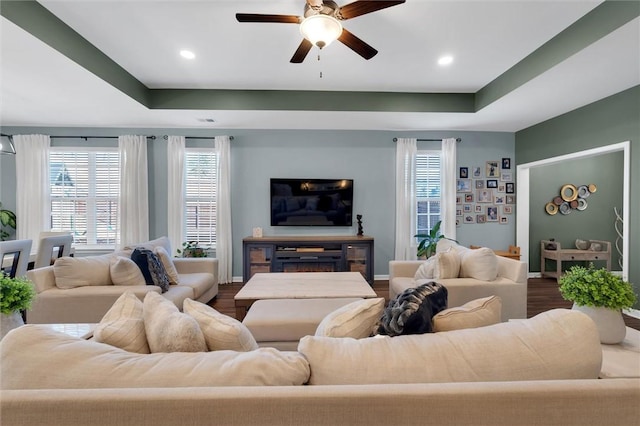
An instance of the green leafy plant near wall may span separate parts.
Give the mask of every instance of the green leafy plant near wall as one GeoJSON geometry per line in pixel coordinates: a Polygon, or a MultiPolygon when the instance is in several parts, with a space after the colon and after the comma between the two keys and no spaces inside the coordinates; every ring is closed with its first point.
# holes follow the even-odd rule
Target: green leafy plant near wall
{"type": "Polygon", "coordinates": [[[2,204],[0,201],[0,240],[5,241],[11,234],[5,229],[8,228],[15,230],[17,225],[16,220],[16,214],[11,211],[6,209],[2,209],[2,204]]]}
{"type": "Polygon", "coordinates": [[[596,269],[592,263],[588,268],[581,266],[572,266],[559,280],[561,296],[565,299],[571,301],[581,306],[600,307],[615,309],[631,308],[635,303],[637,298],[630,283],[624,280],[619,276],[605,269],[596,269]]]}
{"type": "Polygon", "coordinates": [[[451,240],[440,233],[441,221],[438,221],[430,231],[429,233],[425,234],[417,234],[413,237],[420,239],[417,250],[417,254],[418,258],[428,258],[435,254],[438,241],[444,238],[451,240]]]}
{"type": "Polygon", "coordinates": [[[10,314],[29,309],[36,295],[33,285],[27,278],[12,278],[0,273],[0,312],[3,314],[10,314]]]}

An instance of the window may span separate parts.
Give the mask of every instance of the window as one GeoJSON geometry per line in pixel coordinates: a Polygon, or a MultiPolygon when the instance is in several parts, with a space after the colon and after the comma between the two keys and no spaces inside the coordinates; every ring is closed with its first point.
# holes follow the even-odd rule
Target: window
{"type": "Polygon", "coordinates": [[[441,151],[418,151],[416,156],[415,175],[415,196],[416,200],[415,221],[415,234],[428,233],[440,219],[441,209],[441,151]]]}
{"type": "Polygon", "coordinates": [[[117,149],[102,148],[95,150],[73,148],[73,152],[58,148],[52,148],[50,153],[49,168],[50,174],[51,230],[72,231],[75,246],[111,247],[115,245],[118,232],[117,223],[118,197],[120,189],[120,176],[119,157],[117,149]]]}
{"type": "Polygon", "coordinates": [[[185,180],[186,184],[185,191],[185,231],[186,241],[197,241],[200,245],[215,247],[216,240],[217,176],[217,154],[209,150],[186,148],[185,153],[185,180]]]}

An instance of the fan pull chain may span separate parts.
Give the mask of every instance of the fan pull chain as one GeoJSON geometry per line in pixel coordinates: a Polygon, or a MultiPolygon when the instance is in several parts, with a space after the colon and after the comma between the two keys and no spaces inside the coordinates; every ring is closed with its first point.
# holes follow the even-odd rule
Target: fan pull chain
{"type": "MultiPolygon", "coordinates": [[[[322,71],[320,71],[319,76],[320,79],[324,78],[323,77],[322,71]]],[[[320,60],[320,54],[318,54],[317,59],[319,62],[320,60]]]]}

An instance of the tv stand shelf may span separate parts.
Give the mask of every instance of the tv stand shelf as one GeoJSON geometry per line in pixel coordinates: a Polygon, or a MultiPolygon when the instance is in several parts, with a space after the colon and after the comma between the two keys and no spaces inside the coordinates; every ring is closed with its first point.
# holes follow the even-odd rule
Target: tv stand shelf
{"type": "Polygon", "coordinates": [[[374,274],[373,267],[374,241],[372,237],[364,236],[269,236],[265,237],[247,237],[243,239],[243,281],[247,281],[256,273],[281,272],[361,272],[363,276],[369,283],[373,284],[374,274]]]}

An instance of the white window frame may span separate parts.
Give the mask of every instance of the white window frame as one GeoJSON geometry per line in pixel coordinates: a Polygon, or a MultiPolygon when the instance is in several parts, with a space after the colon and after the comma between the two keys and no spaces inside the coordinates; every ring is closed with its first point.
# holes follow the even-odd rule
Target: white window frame
{"type": "MultiPolygon", "coordinates": [[[[442,182],[441,178],[443,157],[442,159],[442,151],[438,150],[418,150],[416,153],[414,166],[415,174],[414,189],[415,187],[414,202],[415,204],[413,208],[412,221],[413,236],[419,233],[428,233],[438,220],[431,224],[430,225],[429,229],[420,231],[418,229],[418,216],[422,214],[418,214],[418,203],[422,201],[433,202],[435,201],[440,203],[440,207],[439,220],[441,220],[442,208],[442,182]],[[439,159],[438,179],[439,197],[428,197],[420,196],[419,192],[418,177],[419,173],[418,160],[422,156],[437,156],[439,159]]],[[[428,212],[423,215],[429,216],[428,212]]],[[[415,243],[417,247],[417,238],[415,243]]]]}
{"type": "MultiPolygon", "coordinates": [[[[49,177],[51,172],[52,157],[57,153],[72,153],[89,154],[88,164],[89,176],[89,181],[88,194],[86,198],[88,212],[94,207],[97,199],[95,196],[96,192],[95,177],[95,153],[106,153],[115,154],[117,161],[118,172],[117,174],[119,179],[121,166],[119,160],[118,149],[114,147],[50,147],[49,172],[49,177]]],[[[87,214],[87,243],[79,243],[74,235],[74,245],[77,250],[110,249],[114,249],[118,240],[120,229],[116,219],[116,226],[113,244],[97,244],[96,226],[97,216],[87,214]]],[[[75,198],[77,197],[60,197],[54,196],[52,192],[49,197],[49,204],[51,207],[51,216],[49,219],[50,226],[53,221],[54,210],[52,206],[54,199],[75,198]]],[[[119,190],[115,197],[116,210],[117,210],[119,201],[119,190]]],[[[74,231],[70,229],[52,228],[53,231],[74,231]]],[[[108,198],[113,199],[113,196],[108,198]]]]}
{"type": "Polygon", "coordinates": [[[198,241],[200,246],[206,248],[215,250],[217,241],[216,228],[216,219],[218,187],[218,170],[219,166],[217,154],[212,148],[185,148],[185,154],[184,179],[185,185],[184,192],[184,209],[183,234],[186,241],[198,241]],[[188,212],[187,206],[189,202],[201,200],[200,198],[190,197],[187,189],[189,173],[188,166],[188,159],[190,155],[203,153],[214,157],[215,167],[213,171],[213,175],[215,190],[215,195],[211,198],[204,198],[214,205],[213,216],[209,218],[212,224],[208,231],[201,234],[199,232],[195,237],[189,235],[188,228],[188,212]],[[201,237],[203,235],[207,236],[212,239],[203,241],[201,237]]]}

